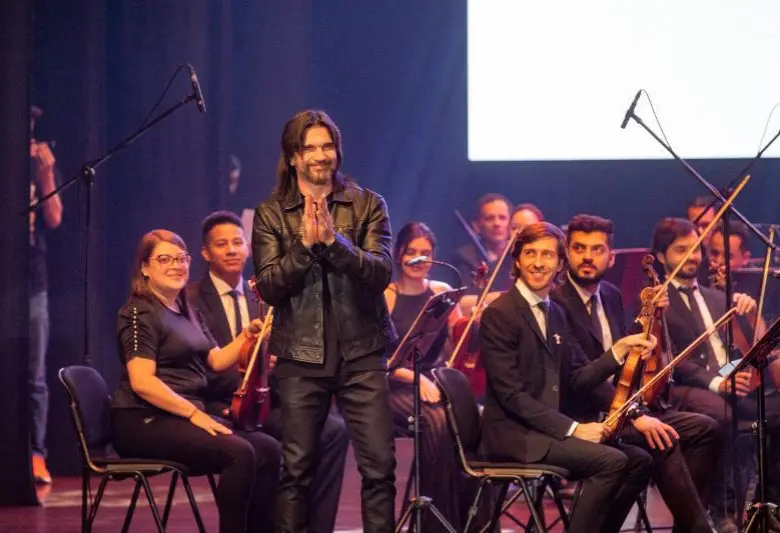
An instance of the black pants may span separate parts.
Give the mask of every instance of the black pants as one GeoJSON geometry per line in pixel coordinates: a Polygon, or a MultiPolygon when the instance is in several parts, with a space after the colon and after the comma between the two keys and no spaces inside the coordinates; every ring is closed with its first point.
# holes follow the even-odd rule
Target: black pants
{"type": "Polygon", "coordinates": [[[570,526],[567,533],[615,533],[619,531],[638,496],[647,485],[651,473],[652,457],[639,447],[621,444],[620,449],[602,444],[593,443],[571,437],[563,440],[554,440],[547,454],[539,463],[562,467],[570,471],[573,479],[582,480],[582,493],[570,517],[570,526]]]}
{"type": "Polygon", "coordinates": [[[395,452],[391,417],[388,401],[387,377],[385,371],[365,371],[348,373],[343,370],[333,377],[279,377],[282,422],[281,429],[283,468],[277,503],[277,532],[305,532],[309,519],[309,509],[312,496],[311,487],[316,468],[320,438],[334,395],[345,421],[355,452],[361,479],[361,495],[363,530],[367,532],[393,532],[395,491],[395,452]]]}
{"type": "MultiPolygon", "coordinates": [[[[120,456],[129,457],[170,460],[181,463],[197,473],[219,473],[219,481],[215,497],[220,516],[220,533],[268,532],[273,530],[275,501],[274,497],[278,483],[281,454],[279,444],[272,437],[260,432],[246,432],[234,430],[234,434],[212,436],[183,418],[169,414],[163,414],[144,409],[115,409],[112,413],[113,444],[120,456]]],[[[228,421],[221,420],[226,425],[230,425],[228,421]]]]}
{"type": "MultiPolygon", "coordinates": [[[[308,526],[306,530],[310,533],[332,533],[334,530],[344,474],[344,470],[349,441],[347,430],[343,418],[329,413],[325,421],[317,450],[317,464],[311,487],[311,502],[308,526]]],[[[262,430],[281,442],[282,417],[280,409],[272,409],[269,417],[262,430]]]]}
{"type": "MultiPolygon", "coordinates": [[[[747,476],[743,474],[747,468],[746,460],[755,456],[754,448],[742,449],[755,444],[745,439],[740,439],[735,443],[732,438],[732,410],[726,397],[702,388],[679,386],[672,388],[672,404],[678,410],[703,413],[713,418],[720,424],[724,439],[719,461],[715,469],[715,478],[710,503],[711,510],[715,517],[727,516],[745,496],[746,482],[747,476]],[[738,479],[737,486],[732,483],[731,470],[731,460],[732,454],[738,462],[734,465],[738,479]]],[[[767,425],[769,430],[770,442],[768,457],[769,482],[767,488],[769,500],[773,502],[780,500],[780,458],[777,451],[780,446],[780,395],[775,393],[766,396],[767,425]]],[[[737,416],[739,420],[753,421],[756,417],[756,400],[754,396],[737,400],[737,416]]]]}
{"type": "Polygon", "coordinates": [[[706,509],[706,504],[710,493],[714,471],[714,458],[719,456],[722,438],[719,424],[713,418],[697,413],[686,413],[674,410],[669,410],[651,415],[673,427],[678,433],[681,439],[671,449],[663,452],[650,449],[644,436],[628,424],[621,437],[624,442],[641,447],[653,456],[654,460],[652,475],[661,495],[674,518],[675,530],[690,532],[711,532],[706,509]]]}

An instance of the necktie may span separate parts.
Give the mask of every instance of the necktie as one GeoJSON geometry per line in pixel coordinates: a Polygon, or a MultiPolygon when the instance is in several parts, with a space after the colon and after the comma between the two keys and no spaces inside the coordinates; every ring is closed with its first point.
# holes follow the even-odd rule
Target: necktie
{"type": "Polygon", "coordinates": [[[591,297],[589,301],[589,309],[594,333],[603,347],[603,331],[601,323],[598,314],[598,306],[599,298],[598,293],[594,293],[591,297]]]}
{"type": "MultiPolygon", "coordinates": [[[[690,287],[686,287],[680,286],[678,290],[687,296],[691,314],[696,327],[696,334],[697,336],[705,332],[707,330],[700,307],[695,297],[696,286],[690,287]]],[[[709,340],[702,345],[706,351],[711,362],[717,361],[711,341],[709,340]]]]}
{"type": "Polygon", "coordinates": [[[240,310],[239,301],[238,297],[239,295],[238,291],[234,290],[230,290],[228,294],[230,295],[233,301],[234,313],[234,330],[233,334],[234,338],[238,337],[241,333],[243,329],[242,318],[240,310]]]}
{"type": "Polygon", "coordinates": [[[542,301],[537,304],[537,307],[542,311],[544,318],[544,323],[541,331],[544,337],[549,344],[549,338],[548,333],[549,327],[549,303],[546,301],[542,301]]]}

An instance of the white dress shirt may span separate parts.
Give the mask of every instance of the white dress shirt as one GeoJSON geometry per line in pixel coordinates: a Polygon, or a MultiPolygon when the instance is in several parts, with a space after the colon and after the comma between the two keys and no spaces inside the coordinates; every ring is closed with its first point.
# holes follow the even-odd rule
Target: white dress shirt
{"type": "Polygon", "coordinates": [[[237,287],[232,287],[226,282],[209,271],[209,275],[219,296],[229,324],[231,334],[235,339],[236,321],[235,310],[233,300],[230,292],[234,290],[238,293],[238,299],[241,318],[241,324],[246,328],[250,322],[250,317],[248,305],[244,289],[243,277],[240,279],[237,287]]]}
{"type": "MultiPolygon", "coordinates": [[[[717,331],[710,334],[709,341],[720,368],[724,366],[730,361],[724,344],[717,331]]],[[[694,280],[693,285],[697,289],[692,293],[695,299],[701,312],[703,322],[706,328],[710,329],[714,324],[712,316],[696,280],[694,280]]],[[[690,311],[691,307],[687,294],[679,290],[682,284],[676,279],[671,281],[671,285],[677,289],[683,301],[690,311]]],[[[718,393],[723,377],[716,377],[709,383],[709,389],[713,392],[718,393]]]]}
{"type": "Polygon", "coordinates": [[[596,298],[596,310],[598,319],[601,326],[602,336],[602,347],[605,351],[613,345],[613,340],[609,323],[607,319],[598,287],[593,296],[575,282],[572,278],[569,272],[567,275],[570,282],[582,300],[590,315],[590,302],[591,298],[596,298]]]}

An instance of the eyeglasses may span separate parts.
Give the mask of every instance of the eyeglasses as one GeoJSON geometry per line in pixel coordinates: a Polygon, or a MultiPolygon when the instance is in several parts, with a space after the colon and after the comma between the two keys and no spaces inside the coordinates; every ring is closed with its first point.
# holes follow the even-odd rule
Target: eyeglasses
{"type": "Polygon", "coordinates": [[[155,257],[150,258],[150,260],[154,260],[158,262],[160,266],[165,266],[169,265],[174,262],[178,265],[181,266],[189,265],[191,262],[191,256],[188,254],[183,254],[175,256],[164,254],[162,254],[155,257]]]}

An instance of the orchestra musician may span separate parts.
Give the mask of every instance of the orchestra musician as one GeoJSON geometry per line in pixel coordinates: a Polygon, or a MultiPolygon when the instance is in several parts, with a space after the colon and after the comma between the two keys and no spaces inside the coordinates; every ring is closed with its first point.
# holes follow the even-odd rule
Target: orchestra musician
{"type": "MultiPolygon", "coordinates": [[[[712,474],[712,458],[719,454],[722,436],[717,423],[707,415],[671,410],[662,402],[642,408],[645,412],[632,420],[621,436],[623,442],[643,447],[657,459],[652,474],[660,493],[675,519],[675,531],[711,531],[704,502],[708,500],[712,474]]],[[[561,284],[552,291],[552,299],[565,310],[572,333],[590,360],[595,360],[612,345],[613,340],[625,336],[628,332],[622,297],[617,287],[602,279],[614,262],[613,239],[613,221],[593,215],[581,214],[573,217],[567,225],[568,270],[561,284]]],[[[565,408],[576,420],[597,421],[600,413],[608,411],[615,392],[610,380],[583,394],[570,396],[565,408]]]]}
{"type": "MultiPolygon", "coordinates": [[[[451,334],[454,325],[462,315],[457,304],[431,346],[420,362],[420,391],[421,405],[420,462],[421,470],[420,493],[433,499],[434,505],[457,530],[465,525],[467,508],[462,508],[460,497],[467,479],[461,474],[459,463],[447,424],[446,413],[438,387],[430,374],[430,369],[445,365],[452,350],[451,334]]],[[[400,276],[385,289],[386,302],[400,339],[404,337],[431,296],[452,289],[447,283],[428,278],[431,264],[405,265],[406,261],[419,256],[434,258],[436,242],[433,232],[425,223],[411,222],[403,226],[397,235],[394,251],[394,257],[400,276]]],[[[390,404],[397,433],[412,436],[409,427],[409,417],[413,415],[413,374],[410,361],[390,373],[390,404]]],[[[425,531],[441,526],[432,514],[425,513],[422,518],[425,531]]]]}
{"type": "Polygon", "coordinates": [[[574,478],[583,480],[582,494],[570,517],[569,533],[592,532],[617,532],[650,477],[651,457],[638,447],[626,446],[621,450],[602,443],[609,435],[608,427],[598,422],[578,423],[561,411],[567,396],[596,386],[618,370],[629,352],[634,349],[647,356],[656,344],[655,336],[632,335],[619,339],[595,361],[590,362],[572,335],[563,309],[548,298],[553,282],[566,265],[566,239],[560,229],[545,221],[525,227],[511,251],[516,284],[487,307],[481,317],[480,346],[488,384],[483,420],[482,446],[490,460],[547,464],[567,468],[574,478]]]}
{"type": "Polygon", "coordinates": [[[309,520],[312,495],[310,489],[322,430],[334,395],[348,428],[361,476],[362,519],[364,532],[393,531],[395,495],[395,460],[392,418],[389,406],[385,355],[388,344],[397,338],[383,294],[392,277],[392,243],[388,212],[384,198],[347,178],[340,170],[343,160],[341,133],[330,117],[322,111],[305,110],[288,121],[282,134],[277,189],[255,209],[252,244],[257,286],[264,301],[274,308],[269,350],[278,357],[275,371],[279,385],[283,464],[277,507],[277,532],[304,531],[309,520]]]}
{"type": "Polygon", "coordinates": [[[544,221],[544,216],[542,211],[535,205],[531,203],[521,203],[514,208],[510,220],[510,226],[511,230],[522,231],[523,228],[528,225],[539,222],[544,221]]]}
{"type": "MultiPolygon", "coordinates": [[[[719,422],[725,436],[721,461],[726,461],[731,455],[731,425],[732,411],[728,403],[728,396],[731,392],[731,381],[723,378],[719,371],[731,360],[720,334],[716,332],[691,355],[689,364],[676,366],[674,375],[675,383],[671,396],[672,407],[678,410],[704,413],[719,422]]],[[[698,284],[697,275],[702,259],[701,250],[697,249],[669,285],[669,307],[667,311],[667,321],[672,344],[676,352],[687,346],[726,311],[727,307],[723,292],[698,284]]],[[[663,218],[654,228],[652,250],[668,275],[678,265],[685,252],[697,240],[698,230],[689,220],[676,218],[663,218]]],[[[721,531],[736,531],[735,518],[727,509],[735,509],[735,500],[743,498],[745,486],[738,495],[722,465],[717,469],[710,509],[721,531]]],[[[756,413],[755,398],[751,395],[752,383],[750,372],[744,371],[736,375],[737,415],[739,419],[754,420],[756,413]]],[[[780,403],[775,403],[780,397],[767,396],[767,417],[771,438],[780,428],[780,403]]],[[[767,490],[773,502],[780,496],[780,461],[770,459],[770,482],[767,490]]],[[[741,316],[757,308],[755,300],[744,293],[735,293],[733,303],[741,316]]],[[[779,436],[769,439],[773,443],[769,453],[774,455],[779,436]]]]}
{"type": "MultiPolygon", "coordinates": [[[[485,195],[478,200],[474,217],[471,224],[487,257],[483,257],[481,252],[475,243],[468,242],[457,249],[451,262],[460,271],[463,282],[472,278],[472,273],[478,270],[480,263],[486,262],[491,274],[510,238],[509,226],[512,209],[512,203],[507,197],[496,193],[490,193],[485,195]]],[[[506,290],[511,284],[511,264],[504,262],[494,284],[494,289],[498,291],[506,290]]],[[[468,312],[470,305],[466,305],[463,312],[468,312]]]]}
{"type": "MultiPolygon", "coordinates": [[[[206,217],[202,225],[202,242],[201,255],[208,265],[208,270],[200,280],[189,284],[188,291],[191,303],[200,312],[207,327],[219,345],[224,346],[240,336],[245,324],[263,317],[262,303],[257,301],[242,274],[250,253],[239,217],[231,211],[217,211],[206,217]]],[[[342,484],[346,457],[349,441],[344,421],[340,416],[328,414],[318,444],[319,456],[312,485],[312,506],[307,531],[327,533],[334,530],[342,484]]],[[[227,419],[234,392],[239,388],[242,377],[236,364],[219,373],[208,371],[208,386],[205,392],[206,412],[227,419]]],[[[275,381],[271,375],[271,410],[268,419],[257,429],[281,441],[281,416],[275,381]]]]}
{"type": "Polygon", "coordinates": [[[236,362],[242,345],[260,331],[260,320],[251,321],[235,340],[220,348],[188,300],[185,288],[189,275],[190,257],[183,239],[169,231],[160,229],[149,232],[141,239],[132,268],[132,294],[118,313],[117,336],[122,373],[117,390],[113,396],[111,418],[113,446],[121,456],[175,461],[199,472],[220,474],[215,496],[221,532],[270,531],[274,528],[274,497],[278,481],[281,455],[278,442],[264,433],[232,429],[229,421],[205,413],[206,367],[217,372],[230,368],[236,362]]]}

